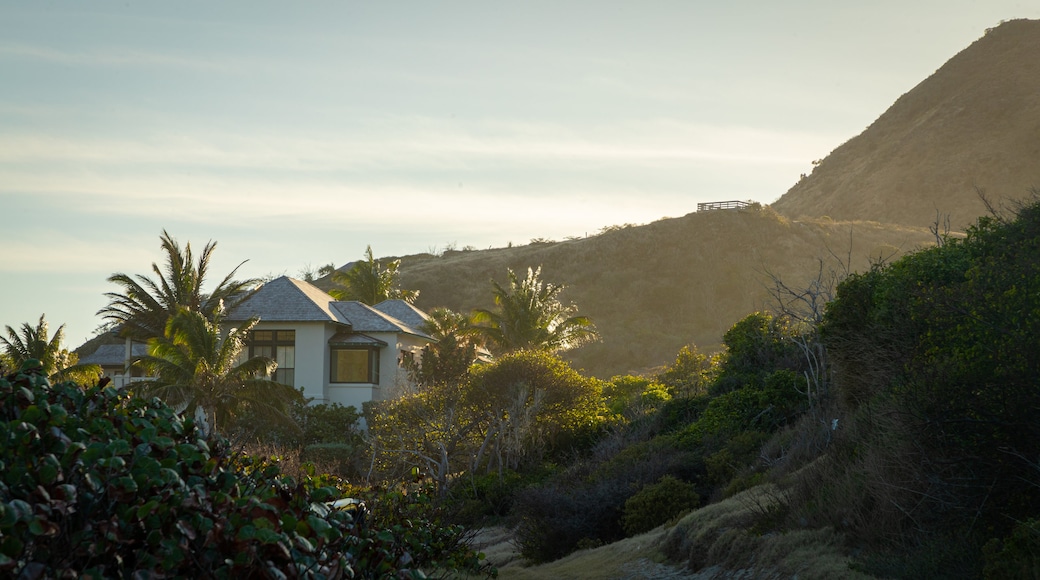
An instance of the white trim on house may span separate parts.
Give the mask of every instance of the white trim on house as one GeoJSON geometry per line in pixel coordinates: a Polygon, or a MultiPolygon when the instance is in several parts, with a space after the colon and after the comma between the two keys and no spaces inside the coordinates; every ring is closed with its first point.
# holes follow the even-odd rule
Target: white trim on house
{"type": "Polygon", "coordinates": [[[406,371],[401,364],[402,352],[415,353],[434,340],[417,328],[428,317],[422,311],[401,300],[389,300],[372,307],[356,301],[339,301],[309,283],[284,276],[267,283],[230,313],[225,320],[229,325],[257,316],[260,320],[253,331],[278,330],[291,330],[295,332],[293,385],[316,403],[337,403],[360,408],[366,402],[391,398],[410,388],[406,371]],[[378,352],[378,373],[367,375],[377,380],[369,382],[334,382],[331,374],[333,351],[351,347],[378,352]]]}

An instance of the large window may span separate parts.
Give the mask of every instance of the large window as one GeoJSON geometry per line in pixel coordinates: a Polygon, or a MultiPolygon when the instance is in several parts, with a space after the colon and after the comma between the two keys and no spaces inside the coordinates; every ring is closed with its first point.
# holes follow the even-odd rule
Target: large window
{"type": "Polygon", "coordinates": [[[269,378],[277,382],[290,386],[294,386],[295,351],[295,330],[255,330],[250,333],[248,344],[248,354],[249,358],[261,356],[274,360],[277,364],[277,368],[269,378]]]}
{"type": "Polygon", "coordinates": [[[330,383],[366,383],[379,384],[379,350],[374,348],[340,347],[332,346],[330,350],[330,383]]]}

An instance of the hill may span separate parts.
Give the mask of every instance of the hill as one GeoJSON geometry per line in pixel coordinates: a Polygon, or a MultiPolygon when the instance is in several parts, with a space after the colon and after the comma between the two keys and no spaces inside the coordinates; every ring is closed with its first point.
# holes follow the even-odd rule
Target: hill
{"type": "Polygon", "coordinates": [[[772,206],[785,216],[827,216],[839,220],[867,220],[923,227],[935,222],[937,211],[949,215],[954,229],[962,229],[987,210],[974,189],[980,188],[994,201],[1023,198],[1033,186],[1040,186],[1040,35],[1040,21],[1020,19],[1006,22],[992,29],[903,96],[862,133],[834,150],[772,206]]]}
{"type": "Polygon", "coordinates": [[[427,309],[441,305],[461,312],[492,306],[491,279],[504,283],[507,267],[519,272],[541,266],[543,279],[567,286],[562,299],[574,303],[597,324],[603,340],[566,354],[576,367],[600,377],[639,371],[671,363],[680,347],[694,342],[703,352],[717,348],[726,329],[747,313],[770,307],[771,274],[791,285],[805,285],[818,274],[822,260],[825,272],[841,268],[839,262],[850,263],[853,270],[868,268],[871,259],[889,259],[934,240],[928,230],[868,223],[835,222],[830,220],[789,220],[767,208],[694,213],[645,225],[613,228],[588,238],[478,251],[451,251],[439,256],[426,254],[401,257],[402,287],[421,290],[417,306],[427,309]]]}

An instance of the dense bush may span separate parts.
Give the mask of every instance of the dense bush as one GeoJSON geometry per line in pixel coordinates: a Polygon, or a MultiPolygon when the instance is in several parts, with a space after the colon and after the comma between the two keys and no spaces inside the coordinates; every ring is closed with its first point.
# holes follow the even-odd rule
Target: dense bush
{"type": "MultiPolygon", "coordinates": [[[[658,412],[615,427],[617,431],[594,447],[590,458],[574,465],[543,484],[521,491],[515,503],[514,515],[522,521],[516,540],[525,556],[540,561],[560,557],[580,547],[614,541],[651,522],[657,526],[676,514],[669,505],[640,519],[633,515],[627,516],[628,531],[622,525],[625,505],[643,488],[666,477],[663,489],[684,480],[684,492],[674,498],[686,508],[690,507],[686,490],[698,498],[739,491],[761,481],[761,473],[751,468],[759,460],[759,448],[771,434],[797,420],[808,409],[802,352],[789,340],[791,333],[785,320],[755,312],[737,323],[726,335],[727,354],[712,359],[697,353],[695,348],[683,347],[674,365],[657,374],[653,380],[615,376],[604,390],[610,408],[631,410],[639,399],[650,398],[658,412]],[[666,398],[657,384],[676,394],[699,393],[693,397],[666,398]],[[614,454],[598,452],[605,446],[614,454]]],[[[654,487],[650,487],[636,504],[662,499],[654,487]]]]}
{"type": "Polygon", "coordinates": [[[761,383],[768,375],[778,370],[801,370],[806,362],[802,352],[791,339],[794,333],[785,317],[775,317],[768,313],[757,312],[747,316],[736,323],[724,334],[723,341],[726,349],[718,366],[717,375],[709,387],[712,394],[723,394],[751,384],[761,383]]]}
{"type": "Polygon", "coordinates": [[[985,561],[984,574],[987,579],[1024,579],[1040,577],[1040,519],[1030,519],[1017,525],[1007,537],[1001,540],[991,539],[984,547],[985,561]]]}
{"type": "Polygon", "coordinates": [[[632,492],[629,487],[613,480],[581,482],[571,478],[560,478],[548,484],[524,489],[516,499],[518,525],[515,531],[515,541],[523,556],[534,562],[546,562],[560,558],[582,547],[589,547],[618,540],[625,536],[620,524],[621,511],[625,500],[632,492]]]}
{"type": "Polygon", "coordinates": [[[451,474],[466,473],[471,475],[537,470],[544,459],[569,455],[591,445],[600,432],[604,417],[600,381],[583,376],[555,355],[541,351],[519,351],[502,356],[494,362],[475,368],[463,383],[432,385],[418,392],[393,399],[366,404],[365,413],[379,475],[406,472],[416,467],[431,477],[446,491],[451,474]]]}
{"type": "Polygon", "coordinates": [[[625,502],[622,517],[622,526],[627,534],[631,536],[651,530],[675,517],[685,511],[696,508],[699,504],[700,498],[693,485],[670,476],[665,476],[655,483],[647,485],[625,502]]]}
{"type": "MultiPolygon", "coordinates": [[[[993,538],[1012,538],[1015,523],[1040,516],[1040,474],[1035,465],[1040,453],[1040,357],[1040,204],[1033,202],[1007,218],[981,218],[964,239],[946,239],[943,244],[911,254],[894,263],[849,278],[839,286],[837,298],[827,309],[822,334],[833,360],[837,391],[845,413],[827,474],[849,474],[861,491],[857,495],[840,494],[829,509],[831,525],[853,522],[851,534],[883,538],[888,548],[907,553],[908,568],[934,559],[935,567],[951,569],[953,557],[967,576],[982,574],[982,546],[993,538]],[[960,538],[965,547],[956,551],[942,550],[948,536],[960,538]],[[874,532],[872,521],[894,521],[882,533],[874,532]],[[852,513],[870,513],[870,519],[849,518],[852,513]],[[959,562],[967,553],[973,561],[959,562]],[[867,505],[860,498],[875,498],[867,505]],[[895,441],[886,434],[897,431],[895,441]]],[[[826,485],[843,487],[841,475],[834,475],[826,485]]],[[[808,482],[806,488],[819,489],[818,482],[808,482]]]]}
{"type": "MultiPolygon", "coordinates": [[[[51,385],[40,373],[38,363],[29,362],[19,371],[0,380],[0,473],[0,573],[30,577],[86,574],[97,577],[162,576],[378,577],[440,565],[478,568],[476,557],[458,544],[458,529],[438,527],[435,521],[397,521],[363,525],[348,511],[327,509],[324,504],[345,493],[337,480],[311,472],[299,481],[281,474],[276,463],[231,454],[222,438],[202,439],[191,420],[182,418],[156,399],[142,400],[102,384],[84,389],[70,382],[51,385]]],[[[410,509],[423,509],[419,496],[410,509]]]]}
{"type": "Polygon", "coordinates": [[[625,418],[636,418],[651,413],[672,398],[666,386],[651,379],[632,375],[612,377],[603,387],[603,397],[608,411],[613,414],[625,418]]]}
{"type": "Polygon", "coordinates": [[[695,345],[687,345],[680,349],[673,364],[653,377],[655,382],[665,385],[672,397],[682,397],[686,398],[706,394],[708,387],[713,379],[715,359],[699,352],[695,345]]]}

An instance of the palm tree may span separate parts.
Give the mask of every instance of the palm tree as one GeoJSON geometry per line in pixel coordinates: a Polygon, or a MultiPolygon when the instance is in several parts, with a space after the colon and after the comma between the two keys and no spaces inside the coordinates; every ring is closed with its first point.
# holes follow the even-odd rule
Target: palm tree
{"type": "Polygon", "coordinates": [[[422,348],[420,362],[405,357],[404,363],[413,381],[421,388],[438,385],[457,383],[468,373],[470,367],[479,357],[476,341],[478,330],[466,315],[444,308],[434,308],[428,313],[429,317],[419,328],[436,341],[422,348]]]}
{"type": "Polygon", "coordinates": [[[365,260],[356,262],[347,272],[336,271],[332,275],[332,281],[342,287],[330,290],[329,294],[340,300],[355,300],[371,306],[389,299],[400,299],[412,304],[420,294],[418,290],[400,290],[399,260],[393,260],[384,266],[374,258],[370,244],[366,249],[365,260]]]}
{"type": "Polygon", "coordinates": [[[84,365],[76,364],[79,356],[62,347],[64,336],[64,325],[62,325],[50,336],[47,322],[43,314],[35,328],[24,322],[20,329],[20,333],[10,326],[6,326],[7,337],[0,337],[0,342],[4,349],[4,356],[12,369],[18,369],[26,360],[35,359],[40,361],[43,373],[52,381],[63,380],[74,380],[83,384],[96,379],[103,372],[99,365],[88,364],[84,365]]]}
{"type": "Polygon", "coordinates": [[[141,340],[162,336],[168,320],[183,307],[200,313],[210,319],[222,308],[227,311],[249,296],[251,289],[259,283],[257,279],[234,280],[235,273],[245,262],[240,263],[208,294],[202,291],[216,242],[208,242],[195,264],[190,243],[186,244],[183,251],[175,240],[163,229],[160,246],[167,256],[164,268],[153,262],[152,269],[158,279],[139,274],[132,276],[122,273],[113,274],[107,280],[123,287],[121,292],[107,292],[110,304],[96,313],[112,322],[123,326],[122,335],[141,340]]]}
{"type": "Polygon", "coordinates": [[[302,394],[291,387],[267,379],[277,365],[269,358],[255,357],[242,361],[240,355],[249,332],[259,320],[255,318],[223,335],[220,326],[222,312],[218,310],[211,320],[198,311],[183,308],[168,320],[163,336],[148,340],[148,355],[132,361],[148,370],[156,379],[134,383],[134,388],[141,396],[158,396],[170,405],[190,413],[202,410],[211,429],[227,429],[242,412],[249,411],[262,418],[294,425],[287,413],[289,403],[302,401],[302,394]]]}
{"type": "Polygon", "coordinates": [[[487,339],[503,351],[508,352],[524,349],[556,351],[566,350],[596,339],[597,333],[590,319],[584,316],[577,316],[575,305],[565,305],[558,299],[565,286],[539,281],[541,267],[536,270],[528,269],[527,277],[520,281],[515,272],[508,268],[508,284],[505,288],[492,279],[495,310],[478,309],[474,311],[473,318],[487,339]]]}

